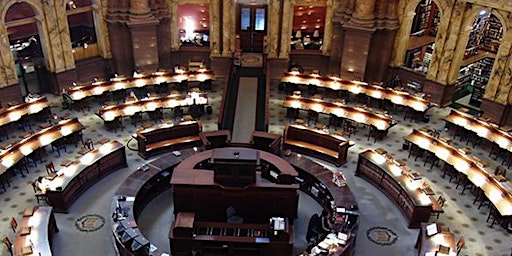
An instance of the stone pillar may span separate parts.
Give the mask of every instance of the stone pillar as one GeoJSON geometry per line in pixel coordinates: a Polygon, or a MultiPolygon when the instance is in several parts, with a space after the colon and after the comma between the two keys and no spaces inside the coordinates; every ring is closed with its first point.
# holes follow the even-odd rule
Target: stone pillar
{"type": "Polygon", "coordinates": [[[10,48],[9,40],[7,30],[4,22],[0,22],[0,87],[4,87],[18,83],[18,79],[14,65],[14,60],[10,48]]]}
{"type": "Polygon", "coordinates": [[[341,66],[340,75],[345,78],[352,79],[363,80],[365,76],[365,71],[366,69],[368,56],[372,35],[374,31],[362,29],[354,27],[345,27],[345,39],[343,45],[343,51],[341,61],[341,66]]]}
{"type": "Polygon", "coordinates": [[[395,40],[393,50],[393,54],[390,63],[390,67],[399,67],[403,65],[410,35],[411,28],[413,20],[415,13],[413,8],[412,10],[401,14],[402,20],[401,21],[401,25],[398,30],[395,40]]]}
{"type": "Polygon", "coordinates": [[[292,32],[291,28],[293,20],[293,6],[291,0],[284,0],[283,4],[282,15],[281,39],[280,47],[279,58],[287,59],[289,54],[290,50],[291,37],[290,36],[292,32]]]}
{"type": "Polygon", "coordinates": [[[106,1],[101,1],[102,6],[97,5],[93,5],[93,14],[95,29],[99,52],[100,56],[106,59],[111,59],[112,55],[110,47],[109,34],[108,28],[105,19],[106,1]]]}
{"type": "Polygon", "coordinates": [[[159,67],[157,31],[158,20],[154,18],[149,7],[148,0],[131,0],[130,11],[130,18],[128,24],[130,29],[133,49],[133,59],[136,67],[149,72],[153,71],[159,67]]]}
{"type": "Polygon", "coordinates": [[[233,48],[231,48],[232,43],[231,42],[231,38],[235,36],[234,35],[231,28],[232,26],[231,12],[234,7],[232,1],[233,0],[223,0],[222,32],[222,56],[227,57],[231,57],[233,53],[233,48]]]}
{"type": "Polygon", "coordinates": [[[279,42],[278,40],[280,35],[279,32],[279,25],[281,24],[280,15],[280,0],[270,0],[269,2],[268,25],[269,23],[266,45],[266,50],[269,58],[277,58],[278,54],[278,46],[279,42]]]}
{"type": "Polygon", "coordinates": [[[431,62],[427,76],[427,79],[446,84],[454,84],[458,77],[459,70],[463,60],[465,49],[467,43],[473,20],[475,16],[468,11],[466,11],[467,7],[465,3],[461,2],[457,2],[447,15],[451,14],[450,18],[442,18],[438,28],[438,31],[436,39],[436,46],[433,53],[431,62]]]}
{"type": "Polygon", "coordinates": [[[178,0],[168,0],[167,3],[169,4],[170,12],[170,18],[171,18],[170,22],[171,24],[170,29],[171,51],[178,51],[180,46],[179,29],[179,23],[178,4],[178,0]]]}
{"type": "Polygon", "coordinates": [[[219,0],[211,0],[210,3],[210,40],[211,46],[210,44],[211,55],[212,57],[216,57],[220,56],[221,51],[220,48],[221,44],[220,37],[220,26],[221,22],[220,15],[220,4],[219,0]]]}
{"type": "Polygon", "coordinates": [[[350,23],[354,26],[369,28],[375,27],[374,26],[374,19],[375,17],[374,12],[375,4],[375,0],[358,0],[356,1],[355,12],[352,16],[349,22],[350,23]]]}
{"type": "Polygon", "coordinates": [[[333,3],[333,0],[328,0],[327,2],[326,11],[325,22],[324,33],[322,49],[322,54],[325,55],[330,55],[331,49],[331,45],[333,37],[333,25],[334,11],[337,7],[335,3],[333,3]]]}

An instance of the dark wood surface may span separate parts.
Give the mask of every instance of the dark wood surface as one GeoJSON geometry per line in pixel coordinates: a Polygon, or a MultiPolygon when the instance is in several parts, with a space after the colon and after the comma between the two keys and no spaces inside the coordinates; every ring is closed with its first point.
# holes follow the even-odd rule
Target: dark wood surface
{"type": "MultiPolygon", "coordinates": [[[[157,158],[152,160],[146,165],[148,168],[140,168],[132,173],[119,187],[113,198],[111,206],[111,213],[115,215],[118,202],[121,208],[124,208],[127,214],[126,218],[135,228],[138,215],[143,209],[145,205],[151,201],[159,192],[170,188],[169,183],[164,184],[167,176],[169,180],[175,166],[189,157],[198,154],[200,154],[191,149],[180,150],[181,156],[176,156],[171,153],[165,154],[157,158]],[[152,193],[146,193],[149,189],[152,193]]],[[[344,207],[348,208],[353,205],[357,205],[357,201],[348,186],[338,187],[331,181],[333,173],[321,165],[311,160],[293,153],[289,156],[283,157],[284,161],[290,163],[304,180],[303,184],[299,185],[301,190],[305,192],[319,202],[325,209],[332,210],[337,207],[344,207]],[[309,189],[313,186],[325,188],[324,193],[320,193],[313,195],[309,189]]],[[[358,224],[355,224],[352,230],[350,239],[345,246],[339,246],[336,255],[351,256],[354,250],[358,224]]],[[[134,255],[132,251],[120,242],[120,237],[113,231],[115,243],[121,255],[134,255]]],[[[158,248],[152,254],[158,255],[168,250],[165,248],[158,248]]],[[[112,230],[115,230],[119,222],[112,219],[111,224],[112,230]]],[[[261,152],[262,157],[266,152],[261,152]]]]}
{"type": "Polygon", "coordinates": [[[183,122],[178,124],[163,124],[157,127],[154,127],[137,131],[137,138],[139,155],[145,159],[160,153],[187,148],[200,146],[202,142],[199,136],[202,129],[201,123],[197,121],[191,121],[187,122],[183,122]]]}
{"type": "Polygon", "coordinates": [[[347,158],[348,148],[352,145],[349,140],[337,135],[332,134],[316,129],[312,129],[304,126],[296,125],[287,125],[284,130],[283,143],[283,149],[285,150],[289,149],[295,152],[312,156],[326,161],[339,166],[347,162],[347,158]]]}
{"type": "Polygon", "coordinates": [[[58,176],[47,182],[46,194],[48,199],[48,204],[54,207],[55,211],[61,213],[67,213],[71,205],[84,191],[107,175],[121,168],[128,167],[125,150],[125,146],[119,142],[113,141],[105,144],[82,156],[79,160],[64,168],[58,171],[58,176]]]}
{"type": "Polygon", "coordinates": [[[398,166],[393,162],[388,162],[394,160],[389,160],[383,155],[379,154],[373,150],[368,150],[359,154],[359,158],[355,176],[359,176],[367,180],[373,185],[380,189],[401,211],[407,220],[409,228],[415,228],[420,227],[421,222],[426,222],[429,218],[434,204],[437,204],[436,200],[430,195],[427,195],[422,189],[421,180],[415,180],[405,173],[414,173],[406,166],[398,166]]]}

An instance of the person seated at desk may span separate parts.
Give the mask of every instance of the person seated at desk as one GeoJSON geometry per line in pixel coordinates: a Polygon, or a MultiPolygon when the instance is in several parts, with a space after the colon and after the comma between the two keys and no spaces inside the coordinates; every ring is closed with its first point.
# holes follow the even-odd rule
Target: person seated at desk
{"type": "Polygon", "coordinates": [[[35,93],[28,93],[26,97],[25,98],[25,102],[28,103],[29,103],[41,97],[39,94],[35,93]]]}
{"type": "Polygon", "coordinates": [[[136,95],[133,91],[130,91],[128,95],[125,99],[125,102],[129,102],[138,101],[138,99],[136,95]]]}
{"type": "Polygon", "coordinates": [[[326,236],[332,231],[333,227],[331,220],[331,215],[326,209],[322,210],[322,214],[316,230],[317,230],[319,234],[322,239],[326,236]]]}

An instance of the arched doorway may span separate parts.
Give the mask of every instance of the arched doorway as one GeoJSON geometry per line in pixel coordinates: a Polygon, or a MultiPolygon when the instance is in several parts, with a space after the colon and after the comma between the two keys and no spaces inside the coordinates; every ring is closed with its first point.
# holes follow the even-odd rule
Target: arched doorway
{"type": "Polygon", "coordinates": [[[452,100],[464,105],[479,108],[485,91],[485,89],[493,68],[496,56],[503,34],[503,27],[501,22],[497,16],[483,9],[473,20],[462,62],[457,81],[457,92],[453,95],[452,100]]]}
{"type": "Polygon", "coordinates": [[[66,11],[69,29],[70,38],[75,62],[81,60],[97,56],[99,55],[99,50],[98,45],[92,4],[92,0],[66,0],[66,11]]]}
{"type": "Polygon", "coordinates": [[[26,95],[29,93],[38,93],[47,91],[42,82],[46,71],[44,57],[41,44],[41,39],[39,35],[39,30],[36,10],[30,4],[23,2],[17,2],[10,6],[6,13],[4,21],[7,29],[10,47],[13,57],[22,95],[26,95]]]}

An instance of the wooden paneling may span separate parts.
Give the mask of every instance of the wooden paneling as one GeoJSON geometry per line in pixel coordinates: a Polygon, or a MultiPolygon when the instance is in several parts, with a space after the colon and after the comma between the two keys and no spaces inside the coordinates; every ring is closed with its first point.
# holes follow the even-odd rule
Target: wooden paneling
{"type": "Polygon", "coordinates": [[[483,111],[483,115],[484,115],[489,118],[495,123],[499,125],[511,124],[512,122],[512,115],[510,115],[510,110],[511,110],[510,106],[506,106],[496,102],[484,98],[482,99],[481,110],[483,111]]]}
{"type": "Polygon", "coordinates": [[[0,106],[2,107],[6,107],[8,102],[23,102],[23,97],[21,94],[21,90],[19,86],[19,84],[9,86],[0,88],[0,96],[1,94],[0,102],[0,106]]]}
{"type": "Polygon", "coordinates": [[[396,33],[396,30],[377,30],[372,36],[371,41],[366,68],[365,75],[365,81],[370,82],[378,82],[385,81],[387,68],[389,65],[393,49],[393,44],[396,33]]]}
{"type": "MultiPolygon", "coordinates": [[[[106,60],[98,56],[94,58],[78,61],[76,61],[77,79],[76,81],[86,84],[90,83],[93,79],[95,77],[99,78],[103,77],[107,75],[105,70],[108,64],[108,60],[106,60]]],[[[66,88],[71,84],[66,84],[65,86],[66,88]]]]}

